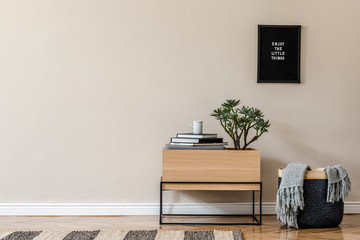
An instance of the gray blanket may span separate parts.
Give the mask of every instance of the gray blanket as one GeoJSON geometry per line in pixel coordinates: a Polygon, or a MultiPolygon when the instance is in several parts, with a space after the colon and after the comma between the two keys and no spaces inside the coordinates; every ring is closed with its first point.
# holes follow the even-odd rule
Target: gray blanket
{"type": "Polygon", "coordinates": [[[277,193],[276,206],[277,217],[282,224],[290,227],[294,227],[298,228],[297,221],[297,217],[299,210],[302,210],[304,206],[303,192],[303,188],[304,176],[306,171],[311,168],[307,165],[302,163],[290,163],[282,172],[282,179],[277,193]]]}
{"type": "MultiPolygon", "coordinates": [[[[304,205],[303,190],[304,176],[307,170],[312,170],[308,165],[301,163],[290,163],[282,172],[282,180],[277,193],[276,206],[277,217],[281,222],[285,226],[298,228],[297,221],[297,217],[299,210],[303,210],[304,205]]],[[[324,169],[327,173],[328,179],[327,202],[333,202],[342,200],[344,201],[346,197],[351,190],[351,183],[346,170],[339,165],[332,167],[327,167],[324,169]]]]}
{"type": "Polygon", "coordinates": [[[328,180],[327,201],[328,202],[333,202],[331,203],[337,202],[341,200],[345,200],[345,198],[351,190],[351,182],[345,169],[340,165],[335,165],[337,166],[329,167],[329,166],[325,168],[326,173],[327,171],[328,180]]]}

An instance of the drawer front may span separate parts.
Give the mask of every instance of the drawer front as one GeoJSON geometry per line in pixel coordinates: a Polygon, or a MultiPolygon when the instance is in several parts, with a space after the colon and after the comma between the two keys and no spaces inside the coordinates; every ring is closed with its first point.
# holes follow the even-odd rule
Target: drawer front
{"type": "Polygon", "coordinates": [[[216,150],[163,150],[163,181],[176,182],[260,182],[260,152],[256,150],[237,151],[233,150],[224,150],[220,151],[216,150]]]}

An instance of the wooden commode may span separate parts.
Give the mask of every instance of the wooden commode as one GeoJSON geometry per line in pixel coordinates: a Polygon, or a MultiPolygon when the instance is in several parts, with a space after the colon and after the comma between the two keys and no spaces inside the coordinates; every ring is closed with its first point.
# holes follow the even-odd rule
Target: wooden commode
{"type": "MultiPolygon", "coordinates": [[[[253,216],[254,223],[243,223],[246,224],[261,224],[261,198],[262,188],[260,167],[261,165],[259,150],[247,150],[243,151],[229,150],[163,150],[163,151],[162,174],[160,194],[160,224],[176,224],[172,222],[171,223],[163,222],[163,216],[179,216],[179,214],[163,214],[163,199],[162,195],[163,191],[172,190],[176,190],[199,191],[203,190],[226,191],[252,191],[253,195],[253,215],[248,215],[230,214],[229,216],[253,216]],[[255,199],[254,192],[260,192],[260,197],[259,206],[260,210],[259,219],[255,216],[255,199]]],[[[194,214],[190,216],[205,216],[194,214]]],[[[191,225],[196,223],[187,223],[191,225]]],[[[234,224],[242,224],[238,222],[234,224]]],[[[223,217],[229,214],[224,214],[223,217]]],[[[222,224],[220,223],[212,223],[215,224],[222,224]]]]}

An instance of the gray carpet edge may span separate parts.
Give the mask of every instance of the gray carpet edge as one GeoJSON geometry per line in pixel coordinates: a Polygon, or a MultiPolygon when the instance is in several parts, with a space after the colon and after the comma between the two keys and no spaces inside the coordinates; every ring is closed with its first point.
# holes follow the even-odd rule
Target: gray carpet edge
{"type": "MultiPolygon", "coordinates": [[[[62,230],[47,230],[39,231],[41,230],[34,231],[26,230],[22,231],[16,230],[18,231],[10,230],[12,231],[0,230],[1,240],[26,240],[47,239],[51,240],[53,238],[42,238],[41,234],[50,232],[55,234],[58,233],[68,232],[65,237],[55,238],[62,240],[97,240],[97,237],[101,231],[101,233],[112,233],[120,231],[126,232],[126,235],[120,239],[121,238],[109,238],[109,240],[115,239],[122,240],[155,240],[159,232],[184,232],[183,240],[217,240],[214,234],[214,230],[206,231],[192,231],[170,230],[161,230],[157,229],[151,230],[112,230],[108,229],[94,230],[62,230]],[[6,236],[3,234],[6,233],[6,236]]],[[[225,231],[221,230],[219,231],[227,232],[233,236],[232,238],[220,239],[223,240],[242,240],[242,233],[240,229],[230,231],[225,231]]]]}

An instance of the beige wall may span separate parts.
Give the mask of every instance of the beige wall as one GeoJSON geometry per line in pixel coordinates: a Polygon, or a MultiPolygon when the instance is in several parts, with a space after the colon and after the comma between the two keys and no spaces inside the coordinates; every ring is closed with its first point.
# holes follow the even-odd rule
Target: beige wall
{"type": "MultiPolygon", "coordinates": [[[[188,131],[190,120],[204,119],[206,132],[216,132],[229,140],[217,122],[208,115],[227,98],[240,98],[245,104],[261,108],[272,124],[269,133],[252,146],[262,151],[263,177],[266,201],[274,201],[276,188],[276,169],[294,161],[306,162],[315,167],[340,163],[349,170],[353,183],[353,191],[347,200],[360,201],[359,181],[360,129],[360,66],[360,1],[310,0],[295,1],[291,0],[227,1],[192,0],[102,1],[98,0],[58,1],[0,1],[0,167],[0,203],[142,203],[158,202],[158,185],[161,172],[161,149],[168,140],[178,132],[188,131]],[[301,84],[256,84],[257,58],[257,24],[302,24],[302,59],[301,84]]],[[[185,197],[197,201],[218,199],[212,193],[192,194],[185,197]]]]}

